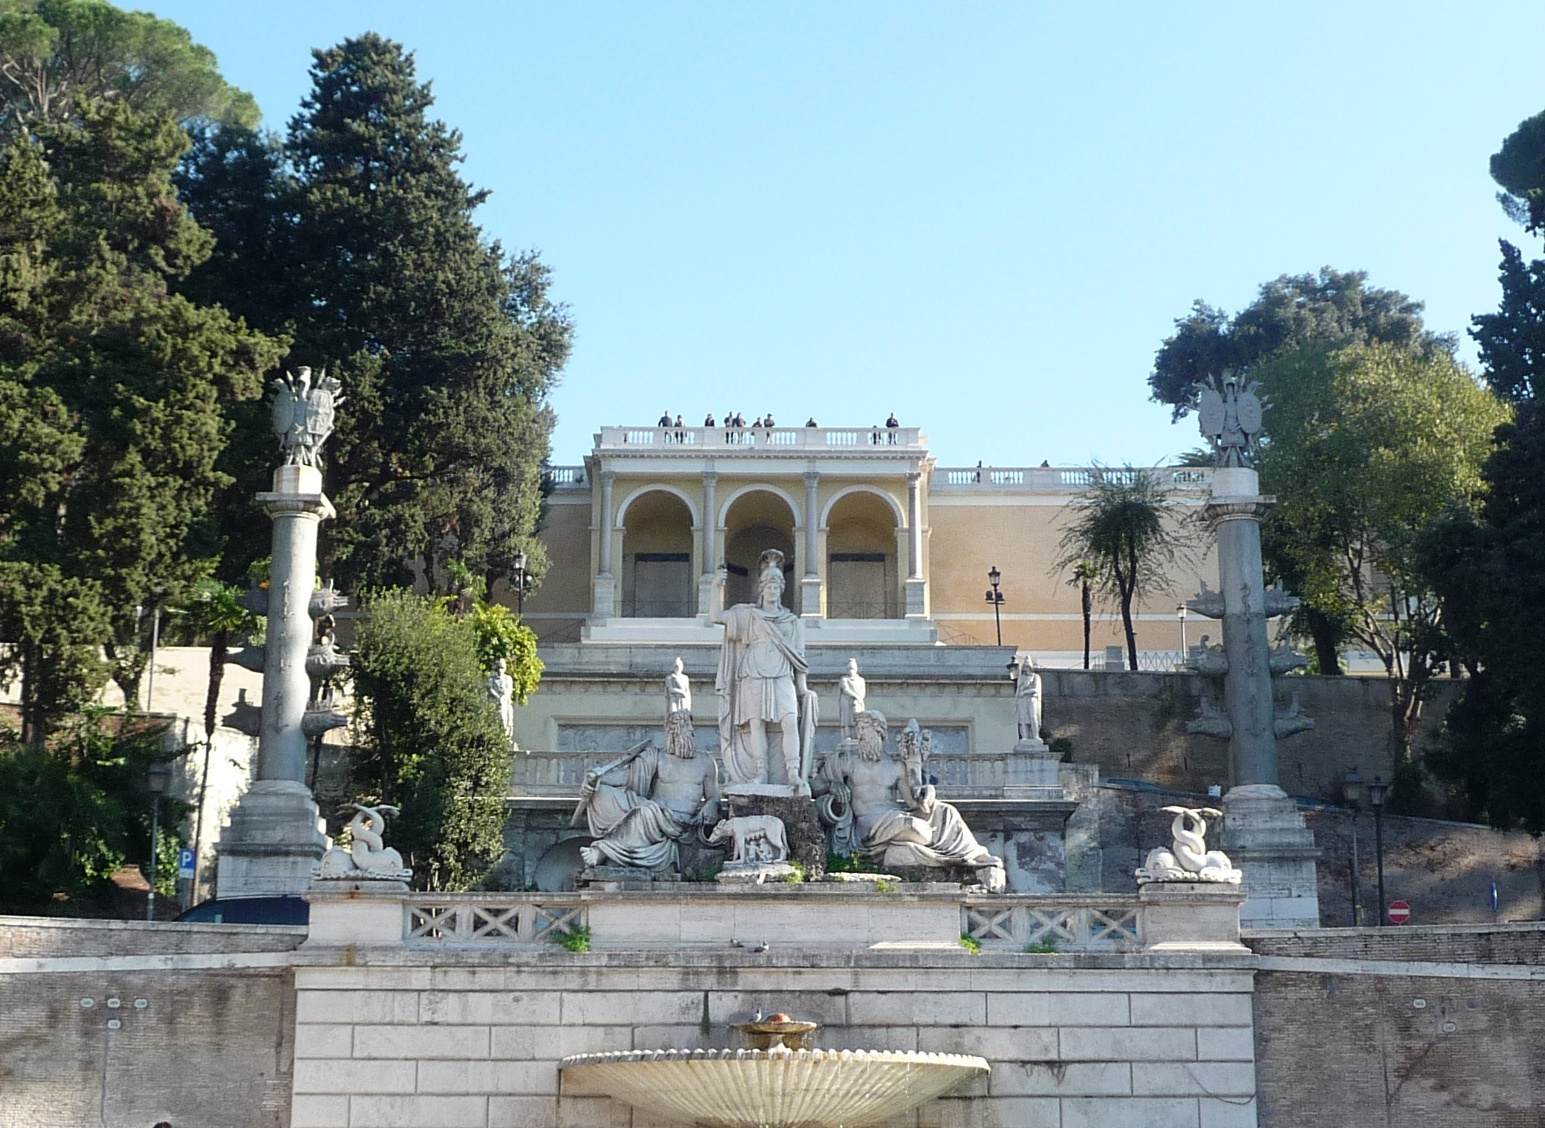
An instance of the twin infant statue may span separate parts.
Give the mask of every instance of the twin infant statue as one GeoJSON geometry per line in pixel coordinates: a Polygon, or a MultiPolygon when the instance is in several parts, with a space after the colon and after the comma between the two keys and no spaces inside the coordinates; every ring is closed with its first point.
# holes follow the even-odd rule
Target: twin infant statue
{"type": "Polygon", "coordinates": [[[838,687],[842,739],[835,751],[818,757],[815,750],[819,697],[809,686],[802,621],[783,605],[783,554],[771,549],[758,561],[758,602],[725,608],[717,598],[710,617],[726,629],[715,681],[724,782],[714,759],[695,745],[690,684],[679,657],[667,679],[664,750],[649,741],[587,774],[574,820],[585,818],[595,841],[580,852],[587,866],[610,864],[659,872],[677,868],[680,839],[693,832],[735,842],[736,862],[779,861],[786,855],[781,822],[776,829],[750,818],[719,821],[721,795],[813,798],[838,847],[887,866],[962,867],[972,869],[989,890],[1004,889],[1003,863],[979,844],[954,806],[939,800],[924,771],[931,744],[914,720],[889,748],[886,717],[865,707],[866,685],[853,660],[838,687]]]}

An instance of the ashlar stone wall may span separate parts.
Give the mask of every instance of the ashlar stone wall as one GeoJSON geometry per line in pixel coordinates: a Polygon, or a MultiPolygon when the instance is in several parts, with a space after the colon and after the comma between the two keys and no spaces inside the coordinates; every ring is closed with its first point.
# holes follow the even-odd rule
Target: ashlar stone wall
{"type": "Polygon", "coordinates": [[[1251,969],[1239,956],[1076,955],[972,955],[966,952],[805,952],[774,949],[768,952],[522,953],[503,957],[408,953],[392,965],[298,967],[293,1108],[294,1128],[557,1128],[664,1128],[609,1098],[562,1093],[558,1061],[571,1054],[627,1049],[721,1047],[740,1044],[731,1024],[780,1011],[822,1022],[819,1046],[977,1053],[992,1062],[991,1074],[895,1123],[894,1128],[1236,1128],[1256,1125],[1251,969]]]}

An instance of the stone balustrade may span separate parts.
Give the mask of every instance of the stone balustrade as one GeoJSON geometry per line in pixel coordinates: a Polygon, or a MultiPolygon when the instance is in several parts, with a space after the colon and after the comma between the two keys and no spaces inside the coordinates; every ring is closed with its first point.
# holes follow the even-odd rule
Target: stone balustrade
{"type": "Polygon", "coordinates": [[[961,905],[961,933],[976,940],[984,950],[1124,951],[1142,948],[1141,924],[1142,908],[1137,895],[1069,895],[1014,895],[966,898],[961,905]]]}
{"type": "Polygon", "coordinates": [[[814,451],[832,451],[844,453],[875,451],[886,453],[926,450],[926,438],[917,427],[837,428],[813,427],[645,427],[602,427],[596,438],[596,451],[682,453],[682,448],[726,452],[795,453],[808,454],[814,451]]]}
{"type": "MultiPolygon", "coordinates": [[[[937,492],[1009,490],[1019,492],[1041,492],[1064,493],[1091,485],[1097,470],[1087,467],[978,467],[939,467],[933,470],[930,479],[930,491],[937,492]]],[[[1146,474],[1162,487],[1178,490],[1206,492],[1211,484],[1212,469],[1203,467],[1157,467],[1138,469],[1104,469],[1107,478],[1125,479],[1137,474],[1146,474]]]]}

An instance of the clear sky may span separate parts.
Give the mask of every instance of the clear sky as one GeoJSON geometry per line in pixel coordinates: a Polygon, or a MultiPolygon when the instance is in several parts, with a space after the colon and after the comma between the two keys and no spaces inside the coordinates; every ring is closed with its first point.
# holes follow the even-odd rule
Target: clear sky
{"type": "Polygon", "coordinates": [[[652,423],[666,409],[698,424],[707,411],[866,427],[892,412],[927,431],[941,465],[1156,462],[1197,444],[1192,422],[1173,427],[1145,387],[1154,351],[1196,297],[1235,311],[1274,276],[1337,266],[1424,300],[1431,328],[1463,332],[1471,314],[1496,307],[1497,237],[1523,238],[1497,207],[1486,161],[1520,120],[1545,109],[1545,3],[1494,2],[1123,4],[843,3],[439,3],[174,0],[150,5],[217,53],[227,79],[255,93],[269,126],[282,129],[308,87],[309,50],[372,29],[406,44],[435,88],[440,116],[465,134],[466,176],[493,193],[478,218],[506,247],[539,249],[577,325],[575,353],[556,395],[555,462],[578,462],[599,423],[652,423]]]}

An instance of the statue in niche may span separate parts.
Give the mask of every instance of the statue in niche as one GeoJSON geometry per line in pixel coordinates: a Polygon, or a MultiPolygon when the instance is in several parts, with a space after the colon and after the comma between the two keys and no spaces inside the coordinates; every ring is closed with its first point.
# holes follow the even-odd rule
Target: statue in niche
{"type": "MultiPolygon", "coordinates": [[[[822,786],[828,792],[818,809],[853,823],[847,835],[861,855],[889,866],[971,867],[989,892],[1003,892],[1007,884],[1002,860],[990,854],[977,840],[954,805],[938,800],[934,786],[924,782],[924,757],[930,745],[913,721],[907,728],[899,759],[886,748],[887,720],[881,713],[866,710],[855,719],[856,750],[835,752],[824,758],[822,786]]],[[[844,841],[839,827],[838,842],[844,841]]]]}
{"type": "Polygon", "coordinates": [[[293,373],[273,381],[271,386],[274,396],[271,406],[272,431],[279,439],[285,465],[299,465],[321,469],[321,448],[333,429],[337,409],[344,401],[339,380],[323,373],[313,386],[311,368],[302,366],[293,373]]]}
{"type": "Polygon", "coordinates": [[[1015,689],[1015,700],[1018,737],[1021,745],[1041,745],[1043,689],[1041,676],[1029,660],[1017,664],[1017,673],[1015,689]]]}
{"type": "Polygon", "coordinates": [[[490,674],[487,684],[488,696],[497,709],[502,727],[507,741],[512,750],[516,748],[514,734],[515,718],[514,679],[509,673],[506,659],[502,657],[496,661],[495,668],[490,674]]]}
{"type": "Polygon", "coordinates": [[[692,697],[690,681],[684,671],[683,660],[678,656],[674,661],[673,670],[667,677],[665,682],[666,696],[666,717],[678,712],[691,713],[692,697]]]}
{"type": "Polygon", "coordinates": [[[860,675],[857,659],[849,659],[847,673],[839,680],[839,719],[842,740],[850,740],[855,738],[854,720],[857,715],[865,711],[867,685],[865,679],[860,675]]]}
{"type": "Polygon", "coordinates": [[[1205,839],[1207,817],[1220,818],[1224,813],[1214,808],[1188,808],[1180,806],[1167,806],[1162,809],[1175,815],[1171,829],[1173,842],[1169,849],[1159,847],[1150,851],[1143,866],[1135,871],[1139,885],[1151,882],[1201,882],[1239,884],[1243,875],[1222,851],[1207,851],[1205,839]]]}
{"type": "Polygon", "coordinates": [[[717,591],[711,620],[723,624],[726,631],[714,689],[720,698],[719,720],[721,751],[729,786],[771,784],[769,755],[778,755],[789,794],[810,796],[809,777],[818,717],[818,697],[808,688],[803,623],[781,603],[784,588],[783,553],[768,549],[759,559],[757,580],[758,602],[720,610],[727,570],[721,565],[716,578],[717,591]]]}
{"type": "Polygon", "coordinates": [[[647,742],[607,765],[587,772],[571,825],[584,816],[595,842],[580,849],[582,861],[591,867],[609,864],[658,872],[677,870],[679,857],[678,841],[695,828],[718,822],[719,793],[718,768],[712,758],[696,749],[690,714],[679,710],[666,717],[664,751],[647,742]]]}

